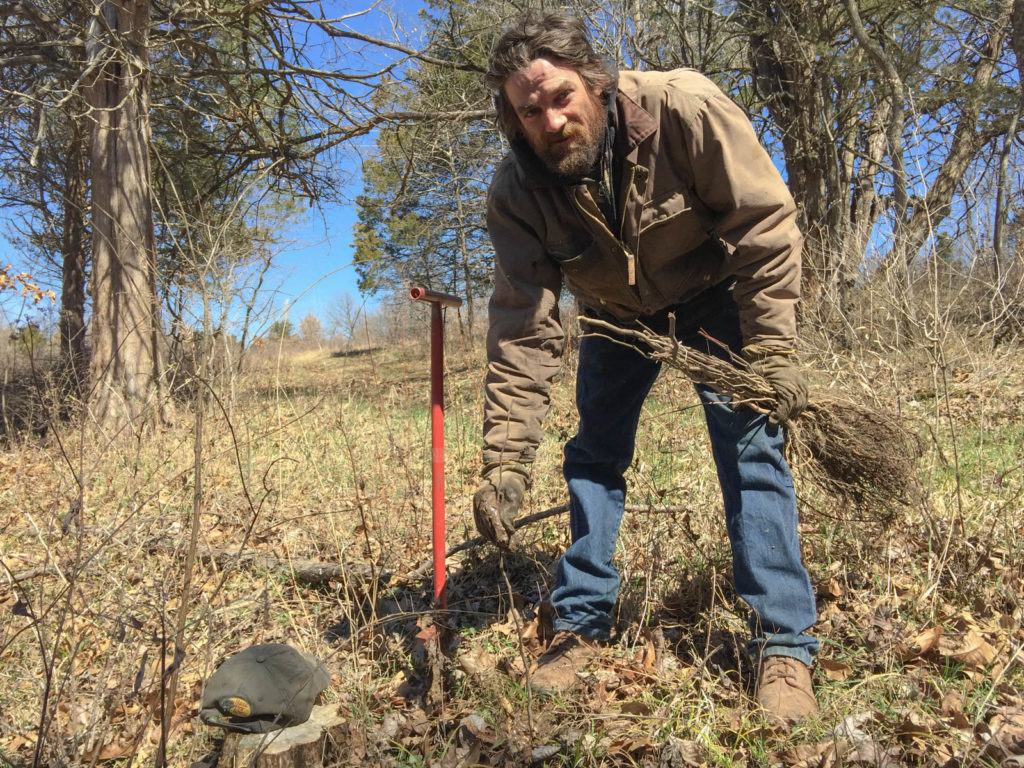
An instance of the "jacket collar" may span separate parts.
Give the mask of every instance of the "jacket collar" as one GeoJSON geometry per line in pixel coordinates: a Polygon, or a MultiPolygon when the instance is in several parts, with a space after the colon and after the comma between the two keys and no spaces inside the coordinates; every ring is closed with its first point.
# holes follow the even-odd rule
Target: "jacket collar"
{"type": "Polygon", "coordinates": [[[626,157],[635,151],[642,142],[657,132],[658,125],[654,118],[644,109],[628,94],[618,91],[616,95],[616,102],[618,113],[619,135],[619,144],[615,149],[620,158],[626,157]]]}
{"type": "MultiPolygon", "coordinates": [[[[628,95],[617,90],[613,92],[608,109],[612,133],[611,138],[615,141],[614,152],[620,160],[631,155],[642,142],[657,131],[657,124],[653,117],[628,95]]],[[[529,188],[538,188],[558,186],[569,186],[579,183],[580,179],[568,179],[554,173],[539,159],[526,140],[520,137],[510,141],[512,154],[522,174],[525,186],[529,188]]]]}

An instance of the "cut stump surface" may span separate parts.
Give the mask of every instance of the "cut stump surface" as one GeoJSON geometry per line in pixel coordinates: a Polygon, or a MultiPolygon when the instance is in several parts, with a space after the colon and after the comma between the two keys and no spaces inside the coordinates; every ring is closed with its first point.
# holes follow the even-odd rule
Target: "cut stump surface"
{"type": "Polygon", "coordinates": [[[230,733],[226,736],[218,764],[219,768],[316,768],[337,763],[345,758],[344,718],[338,714],[336,705],[315,706],[309,719],[301,724],[265,734],[248,734],[230,733]]]}

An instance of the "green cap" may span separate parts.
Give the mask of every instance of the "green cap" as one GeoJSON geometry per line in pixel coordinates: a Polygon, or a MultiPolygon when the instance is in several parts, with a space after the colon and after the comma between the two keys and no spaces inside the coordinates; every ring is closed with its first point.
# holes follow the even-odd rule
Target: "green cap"
{"type": "Polygon", "coordinates": [[[287,645],[274,643],[249,647],[224,661],[207,682],[201,704],[200,717],[208,724],[246,733],[263,733],[305,722],[309,717],[318,694],[328,686],[330,677],[322,662],[299,652],[287,645]]]}

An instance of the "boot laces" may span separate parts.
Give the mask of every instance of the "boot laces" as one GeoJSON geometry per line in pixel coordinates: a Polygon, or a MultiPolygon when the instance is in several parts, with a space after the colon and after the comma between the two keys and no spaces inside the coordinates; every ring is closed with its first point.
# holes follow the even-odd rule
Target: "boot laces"
{"type": "Polygon", "coordinates": [[[566,630],[562,630],[555,635],[545,653],[546,657],[548,655],[562,654],[566,653],[579,644],[579,640],[575,634],[566,630]]]}
{"type": "Polygon", "coordinates": [[[798,684],[797,675],[796,661],[783,656],[777,656],[768,658],[764,663],[761,684],[763,685],[773,683],[780,680],[784,680],[794,685],[798,684]]]}

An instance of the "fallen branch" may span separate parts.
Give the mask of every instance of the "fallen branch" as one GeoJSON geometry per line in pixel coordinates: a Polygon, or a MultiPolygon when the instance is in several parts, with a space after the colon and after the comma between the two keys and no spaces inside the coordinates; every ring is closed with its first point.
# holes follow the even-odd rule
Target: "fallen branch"
{"type": "MultiPolygon", "coordinates": [[[[239,569],[243,567],[256,567],[293,577],[296,581],[313,584],[322,584],[331,581],[339,580],[354,584],[366,584],[376,580],[386,582],[391,574],[381,571],[366,563],[336,563],[310,560],[303,558],[284,558],[276,555],[266,554],[250,550],[219,549],[221,550],[197,550],[195,554],[197,561],[213,564],[222,569],[239,569]]],[[[151,546],[150,550],[161,549],[172,550],[170,547],[151,546]]]]}
{"type": "MultiPolygon", "coordinates": [[[[353,584],[366,585],[375,580],[387,584],[391,579],[390,573],[376,569],[365,563],[336,563],[317,561],[301,558],[284,558],[251,550],[211,549],[195,551],[197,561],[215,565],[220,568],[235,569],[246,567],[256,567],[290,576],[300,582],[318,584],[338,580],[353,584]]],[[[521,517],[512,523],[516,530],[551,517],[567,512],[570,505],[564,504],[521,517]]],[[[629,512],[649,512],[667,514],[692,512],[688,506],[658,506],[635,504],[624,507],[629,512]]],[[[395,578],[396,582],[412,582],[424,577],[432,570],[433,560],[429,559],[413,570],[395,578]]],[[[446,558],[482,545],[488,541],[481,536],[477,536],[450,548],[446,554],[446,558]]],[[[174,547],[155,543],[150,545],[150,551],[163,550],[176,551],[174,547]]]]}
{"type": "MultiPolygon", "coordinates": [[[[513,523],[514,530],[518,530],[528,525],[569,511],[569,503],[558,506],[517,518],[513,523]]],[[[625,510],[632,513],[643,512],[650,512],[667,514],[691,512],[691,508],[680,506],[655,506],[638,504],[636,505],[626,505],[625,510]]],[[[449,549],[446,553],[446,559],[466,550],[475,548],[489,542],[482,535],[467,540],[449,549]]],[[[415,569],[400,577],[401,581],[413,581],[424,577],[431,571],[433,563],[432,559],[424,562],[415,569]]]]}
{"type": "Polygon", "coordinates": [[[305,559],[285,559],[271,555],[264,555],[253,552],[240,553],[230,552],[205,552],[198,555],[204,559],[209,558],[222,567],[226,564],[235,565],[247,564],[287,574],[304,583],[320,584],[335,580],[342,580],[348,583],[359,584],[368,583],[376,579],[387,581],[387,574],[380,573],[367,563],[333,563],[316,561],[305,559]]]}
{"type": "MultiPolygon", "coordinates": [[[[922,451],[918,437],[894,415],[873,410],[850,398],[812,391],[807,408],[787,426],[787,457],[794,469],[828,495],[850,503],[884,521],[893,518],[902,507],[916,501],[920,494],[916,473],[916,462],[922,451]]],[[[630,347],[650,359],[664,363],[682,372],[693,382],[706,385],[731,399],[734,405],[741,404],[762,413],[772,413],[776,404],[774,391],[770,384],[738,358],[722,359],[681,344],[673,336],[663,336],[645,328],[623,328],[595,318],[581,317],[579,322],[606,332],[593,334],[630,347]]]]}
{"type": "Polygon", "coordinates": [[[35,567],[16,573],[8,573],[9,584],[16,584],[20,582],[30,580],[38,577],[59,575],[59,569],[54,565],[44,565],[35,567]]]}

